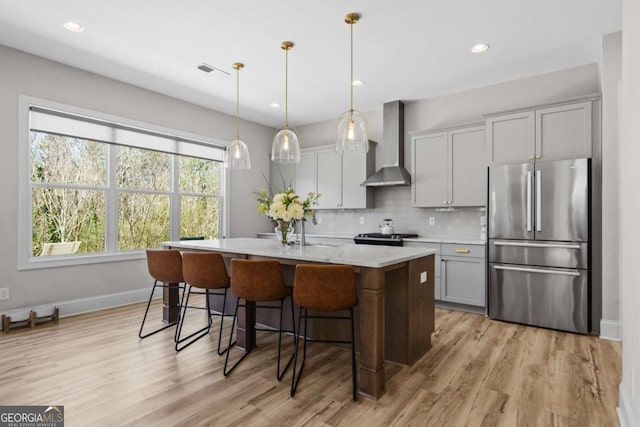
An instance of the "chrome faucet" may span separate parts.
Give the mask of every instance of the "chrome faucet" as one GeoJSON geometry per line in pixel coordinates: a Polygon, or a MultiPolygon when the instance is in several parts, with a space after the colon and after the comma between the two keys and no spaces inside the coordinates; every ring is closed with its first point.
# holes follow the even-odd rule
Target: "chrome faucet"
{"type": "MultiPolygon", "coordinates": [[[[306,246],[305,231],[305,224],[306,220],[303,215],[303,218],[301,222],[300,246],[302,247],[306,246]]],[[[312,214],[311,218],[314,225],[317,225],[317,220],[315,214],[315,210],[312,214]]]]}

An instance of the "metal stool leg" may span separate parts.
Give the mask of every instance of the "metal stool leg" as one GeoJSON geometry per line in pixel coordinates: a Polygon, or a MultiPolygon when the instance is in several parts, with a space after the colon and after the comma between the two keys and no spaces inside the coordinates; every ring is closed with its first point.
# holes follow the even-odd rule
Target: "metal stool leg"
{"type": "Polygon", "coordinates": [[[315,315],[310,316],[306,308],[300,307],[300,314],[298,332],[296,335],[296,339],[293,368],[293,374],[290,395],[294,398],[302,373],[306,359],[306,352],[307,342],[311,341],[329,343],[351,343],[351,358],[352,380],[352,394],[354,402],[357,396],[356,364],[355,343],[355,334],[353,308],[349,309],[350,317],[331,317],[315,315]],[[351,341],[337,340],[308,339],[307,335],[308,317],[315,318],[325,318],[350,320],[351,332],[351,341]],[[303,353],[299,371],[297,369],[299,349],[299,343],[302,327],[302,318],[304,315],[304,326],[305,332],[303,338],[303,353]]]}
{"type": "Polygon", "coordinates": [[[235,344],[235,341],[228,346],[223,350],[221,350],[222,330],[223,330],[224,320],[225,316],[228,316],[225,314],[226,306],[227,294],[228,288],[224,288],[224,294],[222,310],[220,316],[221,319],[220,324],[218,344],[218,348],[217,351],[218,355],[222,355],[229,350],[230,346],[235,344]]]}
{"type": "Polygon", "coordinates": [[[251,351],[252,349],[246,350],[244,354],[240,358],[240,359],[235,362],[232,367],[227,370],[228,362],[233,339],[233,333],[235,329],[235,325],[237,317],[238,307],[241,305],[238,298],[234,312],[231,331],[228,345],[225,357],[225,361],[223,371],[223,376],[228,376],[238,365],[251,351]]]}
{"type": "MultiPolygon", "coordinates": [[[[139,338],[142,339],[148,337],[168,328],[175,326],[179,323],[179,319],[175,322],[169,324],[155,330],[149,333],[143,335],[143,330],[146,320],[156,287],[166,287],[169,285],[157,285],[158,280],[155,280],[145,311],[139,332],[139,338]]],[[[176,285],[179,292],[180,286],[176,285]]],[[[184,298],[184,291],[183,296],[184,298]]]]}
{"type": "Polygon", "coordinates": [[[179,325],[176,331],[175,340],[175,350],[178,352],[184,349],[208,334],[211,328],[212,324],[209,299],[209,289],[205,290],[207,318],[207,326],[204,327],[183,338],[180,337],[184,323],[186,319],[186,313],[188,308],[189,298],[192,290],[192,286],[189,286],[189,288],[183,310],[183,314],[180,320],[179,325]],[[179,345],[186,341],[188,341],[185,345],[181,346],[179,345]]]}
{"type": "Polygon", "coordinates": [[[299,312],[299,319],[298,332],[296,335],[293,370],[292,377],[291,393],[290,393],[291,397],[294,397],[297,388],[304,366],[306,359],[306,345],[307,341],[306,337],[307,333],[307,319],[308,311],[302,307],[300,307],[299,312]],[[303,356],[299,371],[296,375],[296,368],[298,357],[299,345],[300,333],[302,329],[302,323],[303,311],[304,313],[304,325],[305,332],[303,338],[303,356]]]}
{"type": "MultiPolygon", "coordinates": [[[[281,346],[283,323],[284,301],[284,299],[282,299],[280,307],[280,321],[278,335],[278,345],[277,368],[277,378],[279,382],[284,375],[291,364],[295,356],[295,350],[293,354],[292,354],[282,372],[280,370],[281,346]]],[[[294,319],[295,315],[293,311],[293,305],[292,308],[292,312],[293,332],[295,337],[295,321],[294,319]]]]}
{"type": "Polygon", "coordinates": [[[354,322],[353,307],[350,310],[351,335],[352,364],[352,388],[353,400],[356,401],[357,392],[356,373],[356,362],[355,343],[355,339],[354,322]]]}

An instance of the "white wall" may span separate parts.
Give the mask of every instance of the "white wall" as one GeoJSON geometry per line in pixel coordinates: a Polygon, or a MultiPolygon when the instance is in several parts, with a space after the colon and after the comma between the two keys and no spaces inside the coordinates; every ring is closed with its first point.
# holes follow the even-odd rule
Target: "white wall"
{"type": "Polygon", "coordinates": [[[622,316],[622,381],[620,387],[620,399],[621,419],[630,427],[640,426],[640,277],[638,243],[640,239],[640,193],[637,186],[640,181],[640,28],[640,3],[636,0],[623,0],[622,73],[622,117],[620,139],[620,210],[621,214],[620,229],[620,254],[621,268],[620,272],[622,316]]]}
{"type": "Polygon", "coordinates": [[[619,106],[620,100],[619,91],[622,69],[622,32],[604,35],[602,42],[602,54],[600,68],[602,103],[602,277],[603,287],[608,290],[602,294],[602,307],[601,336],[613,339],[620,339],[620,330],[619,247],[619,222],[620,218],[619,201],[619,129],[620,115],[619,106]]]}
{"type": "MultiPolygon", "coordinates": [[[[118,297],[106,298],[98,304],[119,304],[148,293],[150,282],[144,260],[107,263],[24,271],[17,271],[18,187],[18,95],[23,94],[33,96],[226,141],[234,135],[234,117],[210,110],[9,48],[0,45],[0,145],[2,152],[0,159],[0,222],[0,287],[10,287],[11,300],[0,302],[0,312],[15,308],[80,299],[90,299],[74,305],[80,309],[91,309],[93,298],[116,294],[118,297]]],[[[257,217],[251,189],[262,185],[262,173],[269,174],[269,160],[267,154],[273,130],[267,127],[242,121],[241,132],[251,151],[253,168],[249,171],[233,171],[231,175],[230,237],[251,236],[268,228],[266,219],[257,217]]]]}

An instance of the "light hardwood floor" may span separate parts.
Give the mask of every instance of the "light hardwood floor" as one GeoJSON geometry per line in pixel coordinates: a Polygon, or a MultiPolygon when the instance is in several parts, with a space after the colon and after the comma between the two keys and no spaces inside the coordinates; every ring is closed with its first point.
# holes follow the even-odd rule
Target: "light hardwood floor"
{"type": "MultiPolygon", "coordinates": [[[[290,370],[281,383],[275,379],[276,334],[259,333],[257,349],[226,379],[222,374],[223,358],[215,353],[218,319],[210,335],[178,354],[173,350],[172,329],[140,341],[137,332],[144,306],[137,304],[61,320],[60,325],[42,325],[33,330],[16,330],[7,335],[0,334],[0,404],[65,405],[66,426],[173,426],[224,425],[393,426],[419,425],[433,426],[616,426],[617,389],[621,373],[621,345],[591,336],[583,336],[493,321],[480,315],[437,309],[433,347],[413,368],[387,365],[387,393],[378,401],[359,398],[357,402],[351,402],[350,358],[348,350],[325,344],[309,344],[307,364],[295,398],[289,396],[290,370]]],[[[290,355],[292,338],[285,337],[285,355],[290,355]]]]}

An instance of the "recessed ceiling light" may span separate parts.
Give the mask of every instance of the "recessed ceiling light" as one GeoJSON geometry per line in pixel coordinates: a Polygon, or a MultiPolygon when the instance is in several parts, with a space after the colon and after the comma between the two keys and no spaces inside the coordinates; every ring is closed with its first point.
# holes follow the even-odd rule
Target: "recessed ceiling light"
{"type": "Polygon", "coordinates": [[[282,105],[278,104],[280,103],[274,102],[269,105],[272,108],[278,108],[282,105]]]}
{"type": "Polygon", "coordinates": [[[365,84],[364,81],[360,80],[353,80],[352,85],[355,87],[363,86],[365,84]]]}
{"type": "Polygon", "coordinates": [[[471,52],[476,53],[482,53],[488,50],[490,45],[481,43],[482,44],[478,44],[474,45],[471,49],[471,52]]]}
{"type": "Polygon", "coordinates": [[[65,28],[70,31],[75,32],[83,32],[85,28],[81,25],[77,23],[69,21],[63,24],[64,28],[65,28]]]}

